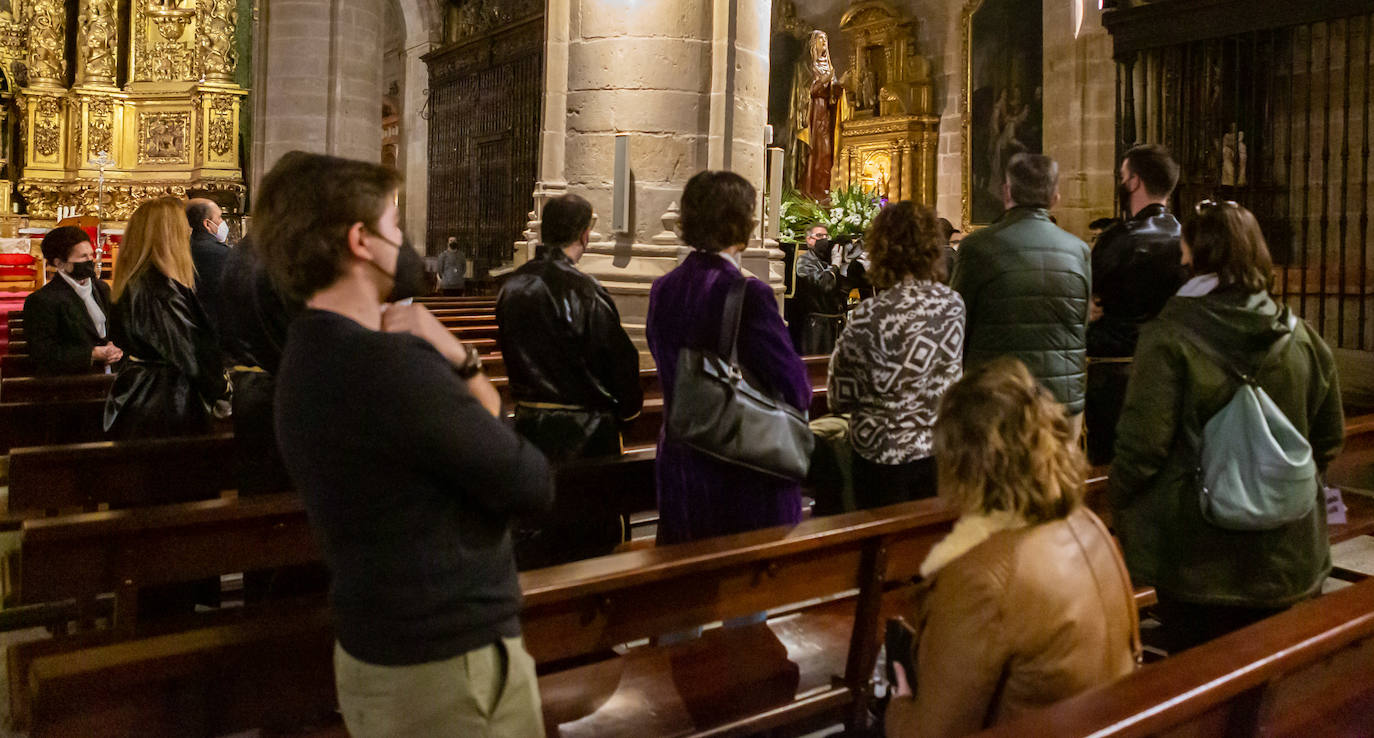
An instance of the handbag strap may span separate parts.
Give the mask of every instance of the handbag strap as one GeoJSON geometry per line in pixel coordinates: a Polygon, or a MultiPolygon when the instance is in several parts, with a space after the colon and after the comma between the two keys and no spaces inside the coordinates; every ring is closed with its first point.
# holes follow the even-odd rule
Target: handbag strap
{"type": "Polygon", "coordinates": [[[726,357],[731,365],[737,365],[737,341],[741,321],[743,304],[748,278],[744,277],[733,284],[727,294],[722,315],[722,321],[718,351],[719,356],[726,357]]]}

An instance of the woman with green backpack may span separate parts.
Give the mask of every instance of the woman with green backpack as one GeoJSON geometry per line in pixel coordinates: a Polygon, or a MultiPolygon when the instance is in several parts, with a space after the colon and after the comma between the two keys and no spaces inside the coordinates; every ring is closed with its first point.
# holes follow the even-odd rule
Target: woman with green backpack
{"type": "Polygon", "coordinates": [[[1269,616],[1319,592],[1331,566],[1321,474],[1344,440],[1341,400],[1332,353],[1319,336],[1269,295],[1274,267],[1255,215],[1232,201],[1205,200],[1183,227],[1183,257],[1194,275],[1142,331],[1119,425],[1108,495],[1132,580],[1157,588],[1164,644],[1171,652],[1196,645],[1269,616]]]}

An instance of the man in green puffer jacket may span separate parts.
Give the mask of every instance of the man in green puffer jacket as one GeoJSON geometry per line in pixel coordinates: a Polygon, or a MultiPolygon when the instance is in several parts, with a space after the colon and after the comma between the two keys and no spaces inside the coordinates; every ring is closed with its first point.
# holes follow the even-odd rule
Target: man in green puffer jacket
{"type": "Polygon", "coordinates": [[[1058,201],[1058,164],[1047,156],[1019,153],[1008,162],[1002,195],[1008,211],[993,224],[963,239],[949,284],[962,296],[966,307],[965,372],[1004,354],[1020,359],[1039,382],[1051,391],[1080,429],[1085,402],[1086,335],[1091,287],[1090,254],[1087,244],[1052,223],[1048,210],[1058,201]]]}

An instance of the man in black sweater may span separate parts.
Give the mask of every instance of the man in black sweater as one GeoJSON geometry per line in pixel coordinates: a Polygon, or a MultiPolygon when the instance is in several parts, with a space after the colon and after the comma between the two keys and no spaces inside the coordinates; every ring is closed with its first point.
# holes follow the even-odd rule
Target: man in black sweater
{"type": "Polygon", "coordinates": [[[277,380],[275,416],[278,442],[292,480],[303,495],[315,534],[334,578],[331,598],[338,641],[335,666],[340,708],[353,736],[447,735],[544,735],[534,665],[519,636],[520,595],[509,530],[510,516],[543,511],[553,498],[548,467],[542,454],[499,422],[499,400],[473,351],[456,340],[422,305],[394,305],[424,284],[423,262],[398,228],[396,173],[373,164],[293,151],[264,178],[253,213],[253,235],[277,284],[307,304],[291,325],[277,380]]]}

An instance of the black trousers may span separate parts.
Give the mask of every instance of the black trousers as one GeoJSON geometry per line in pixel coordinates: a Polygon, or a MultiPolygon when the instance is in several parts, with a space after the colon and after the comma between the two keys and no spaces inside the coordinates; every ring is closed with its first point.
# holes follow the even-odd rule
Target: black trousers
{"type": "Polygon", "coordinates": [[[1113,362],[1090,362],[1087,371],[1086,404],[1084,416],[1087,452],[1090,465],[1108,465],[1113,458],[1117,424],[1121,415],[1132,366],[1130,362],[1113,362]]]}
{"type": "Polygon", "coordinates": [[[859,509],[871,509],[913,500],[934,497],[937,493],[936,463],[933,456],[902,464],[891,465],[875,463],[864,458],[856,452],[853,457],[853,471],[855,499],[859,509]]]}
{"type": "MultiPolygon", "coordinates": [[[[519,520],[513,530],[517,567],[521,571],[546,567],[609,554],[625,539],[629,531],[617,512],[604,509],[596,499],[567,499],[556,489],[553,508],[548,513],[519,520]]],[[[515,427],[517,432],[542,450],[550,462],[556,464],[580,459],[620,455],[621,447],[618,422],[613,414],[584,410],[550,408],[546,409],[517,405],[515,427]]]]}
{"type": "Polygon", "coordinates": [[[1282,612],[1288,608],[1257,608],[1234,606],[1204,605],[1180,601],[1160,594],[1158,603],[1153,609],[1161,623],[1160,644],[1155,644],[1172,654],[1197,646],[1282,612]]]}

